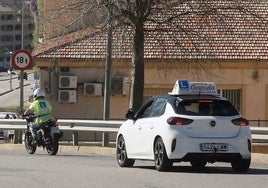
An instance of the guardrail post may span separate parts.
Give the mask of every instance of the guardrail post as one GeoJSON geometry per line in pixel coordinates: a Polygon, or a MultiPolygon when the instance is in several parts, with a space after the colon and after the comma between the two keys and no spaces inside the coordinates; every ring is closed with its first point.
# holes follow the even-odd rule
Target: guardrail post
{"type": "Polygon", "coordinates": [[[108,147],[109,145],[109,133],[105,132],[102,134],[102,147],[108,147]]]}
{"type": "Polygon", "coordinates": [[[18,139],[19,135],[19,130],[15,130],[14,133],[14,144],[18,144],[19,142],[19,137],[18,139]]]}
{"type": "Polygon", "coordinates": [[[21,145],[22,142],[22,136],[23,130],[19,130],[19,134],[18,141],[21,145]]]}
{"type": "Polygon", "coordinates": [[[74,146],[78,146],[78,133],[76,130],[75,133],[74,131],[72,135],[73,139],[73,144],[74,146]]]}

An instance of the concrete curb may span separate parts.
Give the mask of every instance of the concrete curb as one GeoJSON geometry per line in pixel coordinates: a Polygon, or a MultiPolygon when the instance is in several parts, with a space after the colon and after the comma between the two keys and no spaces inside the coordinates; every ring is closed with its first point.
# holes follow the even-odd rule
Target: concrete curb
{"type": "Polygon", "coordinates": [[[10,90],[0,93],[0,96],[4,95],[13,91],[13,90],[14,89],[10,90]]]}
{"type": "MultiPolygon", "coordinates": [[[[60,145],[59,150],[59,154],[62,153],[81,154],[87,155],[88,154],[110,156],[115,156],[116,152],[114,147],[108,147],[88,146],[68,146],[60,145]]],[[[252,153],[252,163],[263,163],[268,164],[268,154],[264,153],[252,153]]],[[[9,151],[25,150],[24,144],[0,144],[0,150],[9,150],[9,151]]],[[[41,149],[39,148],[38,148],[39,150],[41,149]]]]}
{"type": "MultiPolygon", "coordinates": [[[[66,153],[85,154],[89,154],[104,155],[108,155],[112,156],[115,155],[115,148],[113,147],[107,147],[89,146],[67,146],[61,145],[60,144],[58,153],[66,153]]],[[[0,144],[0,150],[4,150],[15,151],[19,150],[20,151],[25,150],[25,148],[24,144],[0,144]]],[[[40,148],[36,149],[39,150],[43,150],[40,148]]]]}

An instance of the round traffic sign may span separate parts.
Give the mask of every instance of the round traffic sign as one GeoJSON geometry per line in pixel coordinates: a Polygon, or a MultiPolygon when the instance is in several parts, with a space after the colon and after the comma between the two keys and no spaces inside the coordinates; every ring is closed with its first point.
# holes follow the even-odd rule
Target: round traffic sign
{"type": "Polygon", "coordinates": [[[25,70],[31,67],[32,63],[33,63],[33,59],[31,54],[27,51],[22,49],[20,50],[15,51],[12,55],[12,64],[15,69],[21,70],[25,70]]]}

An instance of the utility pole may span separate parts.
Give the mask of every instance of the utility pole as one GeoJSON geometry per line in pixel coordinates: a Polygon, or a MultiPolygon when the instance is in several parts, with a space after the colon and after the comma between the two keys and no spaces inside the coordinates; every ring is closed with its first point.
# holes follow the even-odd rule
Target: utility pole
{"type": "MultiPolygon", "coordinates": [[[[24,94],[23,96],[24,88],[23,90],[24,84],[24,72],[22,69],[20,72],[20,104],[18,112],[19,116],[21,117],[23,114],[24,108],[23,110],[24,100],[24,94]]],[[[24,49],[24,0],[22,0],[21,3],[21,49],[24,49]]],[[[22,132],[20,129],[19,131],[15,131],[15,136],[14,143],[22,143],[22,132]]]]}
{"type": "MultiPolygon", "coordinates": [[[[19,112],[21,116],[23,113],[24,97],[24,88],[23,90],[24,82],[24,72],[22,69],[20,72],[20,107],[19,112]]],[[[22,0],[21,11],[21,49],[24,49],[24,0],[22,0]]]]}
{"type": "MultiPolygon", "coordinates": [[[[104,99],[104,107],[103,120],[109,120],[110,118],[110,106],[111,80],[111,73],[112,55],[112,34],[113,28],[112,30],[112,25],[110,22],[110,18],[111,14],[110,9],[108,14],[109,21],[107,27],[107,42],[106,57],[105,76],[105,80],[104,99]]],[[[102,146],[106,146],[105,147],[109,145],[109,133],[103,133],[102,144],[102,146]]]]}
{"type": "Polygon", "coordinates": [[[9,63],[10,77],[10,90],[12,90],[12,77],[13,71],[12,73],[13,70],[12,63],[12,59],[11,55],[12,57],[12,52],[11,51],[7,52],[9,53],[9,59],[10,57],[9,63]]]}

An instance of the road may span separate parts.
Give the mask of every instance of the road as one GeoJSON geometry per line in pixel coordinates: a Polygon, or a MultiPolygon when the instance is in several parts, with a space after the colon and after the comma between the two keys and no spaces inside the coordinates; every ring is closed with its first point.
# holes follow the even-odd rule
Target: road
{"type": "Polygon", "coordinates": [[[195,187],[218,188],[222,187],[226,188],[239,187],[247,188],[258,187],[267,187],[268,181],[268,163],[253,163],[247,175],[233,172],[229,164],[221,163],[210,164],[205,169],[197,171],[190,167],[189,163],[181,163],[175,164],[174,168],[169,172],[159,172],[154,169],[153,162],[147,161],[136,161],[134,168],[120,168],[117,164],[114,155],[87,154],[67,152],[59,152],[57,156],[50,156],[44,151],[39,148],[36,154],[32,155],[27,154],[25,150],[2,150],[0,156],[0,181],[1,187],[7,188],[16,187],[24,188],[33,187],[48,188],[46,187],[57,188],[67,187],[74,188],[86,187],[111,188],[129,188],[146,187],[150,188],[191,187],[195,187]]]}
{"type": "MultiPolygon", "coordinates": [[[[5,72],[1,72],[0,75],[0,94],[3,93],[8,92],[5,94],[0,96],[0,102],[1,100],[0,107],[0,108],[13,107],[19,107],[20,105],[20,80],[17,79],[18,75],[12,75],[12,84],[10,84],[10,75],[9,75],[5,72]]],[[[27,105],[28,103],[29,96],[30,96],[32,91],[31,88],[35,81],[33,77],[33,74],[28,74],[28,79],[26,80],[24,80],[23,97],[24,104],[27,105]]]]}

